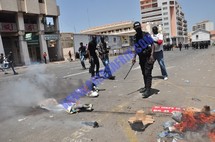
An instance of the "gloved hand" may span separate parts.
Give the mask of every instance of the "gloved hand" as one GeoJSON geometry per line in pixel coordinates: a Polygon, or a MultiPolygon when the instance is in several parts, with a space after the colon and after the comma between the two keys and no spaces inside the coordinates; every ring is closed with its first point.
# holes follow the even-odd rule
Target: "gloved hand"
{"type": "Polygon", "coordinates": [[[155,61],[154,57],[155,56],[151,55],[148,60],[149,65],[150,64],[153,64],[155,61]]]}
{"type": "Polygon", "coordinates": [[[135,64],[136,62],[136,58],[133,58],[132,60],[132,64],[135,64]]]}

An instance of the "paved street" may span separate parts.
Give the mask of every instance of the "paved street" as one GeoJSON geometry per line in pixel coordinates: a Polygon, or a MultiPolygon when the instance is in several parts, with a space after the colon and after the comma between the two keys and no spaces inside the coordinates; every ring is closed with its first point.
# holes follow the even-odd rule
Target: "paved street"
{"type": "MultiPolygon", "coordinates": [[[[169,80],[165,81],[160,78],[161,73],[157,62],[155,63],[153,71],[153,87],[154,94],[148,98],[144,99],[138,91],[139,88],[143,87],[143,79],[139,65],[136,63],[126,80],[123,79],[130,68],[131,62],[124,65],[116,72],[116,80],[105,80],[98,87],[105,90],[99,92],[99,97],[95,98],[84,97],[80,99],[79,104],[92,103],[95,111],[89,112],[82,112],[74,114],[69,114],[64,111],[46,111],[37,107],[38,102],[47,98],[54,98],[59,101],[67,96],[89,79],[90,75],[87,70],[82,70],[81,65],[79,61],[71,62],[58,62],[46,64],[34,65],[27,67],[18,67],[16,68],[19,75],[14,76],[11,71],[6,75],[0,72],[0,137],[0,142],[91,142],[156,142],[158,133],[163,130],[162,125],[166,120],[171,120],[171,115],[159,113],[151,113],[150,109],[154,106],[194,107],[201,108],[205,105],[209,105],[211,109],[215,109],[215,97],[214,93],[215,89],[215,46],[208,49],[191,50],[193,49],[179,51],[179,49],[164,52],[166,65],[169,76],[169,80]],[[146,114],[150,114],[154,117],[155,122],[147,127],[144,132],[136,132],[131,129],[128,123],[128,119],[133,116],[137,110],[144,110],[146,114]],[[100,127],[94,129],[81,123],[87,121],[97,121],[100,127]]],[[[112,60],[118,56],[114,56],[110,59],[112,60]]],[[[88,68],[89,63],[86,61],[88,68]]]]}

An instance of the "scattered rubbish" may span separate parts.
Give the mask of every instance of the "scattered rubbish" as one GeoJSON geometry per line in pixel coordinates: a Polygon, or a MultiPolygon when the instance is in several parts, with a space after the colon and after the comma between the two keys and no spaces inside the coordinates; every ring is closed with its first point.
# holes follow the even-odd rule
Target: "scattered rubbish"
{"type": "Polygon", "coordinates": [[[112,86],[115,88],[117,88],[117,86],[112,86]]]}
{"type": "Polygon", "coordinates": [[[23,119],[18,119],[19,122],[26,120],[26,118],[21,118],[23,119]]]}
{"type": "Polygon", "coordinates": [[[178,111],[180,112],[184,109],[176,107],[171,107],[159,106],[155,106],[153,107],[152,108],[152,112],[157,112],[170,113],[178,111]]]}
{"type": "Polygon", "coordinates": [[[91,91],[87,93],[86,96],[93,97],[98,97],[99,95],[98,91],[91,91]]]}
{"type": "Polygon", "coordinates": [[[201,100],[197,98],[192,98],[193,101],[197,101],[200,102],[201,100]]]}
{"type": "Polygon", "coordinates": [[[172,115],[172,119],[176,121],[177,122],[181,122],[182,118],[182,112],[173,112],[172,115]]]}
{"type": "Polygon", "coordinates": [[[146,127],[150,124],[154,123],[154,121],[155,121],[153,117],[149,115],[145,115],[143,110],[140,110],[136,112],[135,117],[133,117],[129,118],[129,119],[128,121],[132,129],[132,130],[139,131],[144,131],[146,127]]]}
{"type": "Polygon", "coordinates": [[[86,104],[82,105],[74,103],[74,104],[69,107],[68,106],[67,112],[71,114],[79,112],[89,111],[93,111],[93,105],[91,104],[86,104]]]}
{"type": "Polygon", "coordinates": [[[92,122],[82,122],[82,124],[84,124],[88,126],[92,126],[94,128],[98,128],[99,126],[98,122],[94,121],[92,122]]]}
{"type": "Polygon", "coordinates": [[[190,81],[188,80],[183,81],[186,83],[190,83],[190,81]]]}
{"type": "Polygon", "coordinates": [[[57,100],[53,98],[49,98],[47,99],[46,99],[38,103],[38,106],[43,109],[45,109],[51,111],[61,111],[65,110],[63,106],[56,101],[57,100]]]}
{"type": "Polygon", "coordinates": [[[172,142],[181,142],[194,141],[215,142],[215,113],[212,112],[214,111],[211,111],[209,106],[205,106],[201,109],[190,107],[184,109],[180,112],[173,112],[173,116],[171,117],[177,122],[168,121],[163,124],[164,128],[164,131],[158,134],[159,138],[158,140],[157,138],[157,142],[167,142],[163,139],[167,137],[169,142],[171,137],[172,142]]]}
{"type": "Polygon", "coordinates": [[[55,116],[51,115],[48,117],[52,118],[55,116]]]}
{"type": "Polygon", "coordinates": [[[163,126],[164,130],[171,131],[172,129],[171,128],[177,123],[173,121],[168,121],[164,123],[163,126]]]}

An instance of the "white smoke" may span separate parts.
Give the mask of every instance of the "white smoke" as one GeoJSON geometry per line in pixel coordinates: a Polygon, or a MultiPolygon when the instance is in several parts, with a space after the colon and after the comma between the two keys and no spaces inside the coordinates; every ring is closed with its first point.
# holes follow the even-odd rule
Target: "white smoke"
{"type": "Polygon", "coordinates": [[[2,111],[6,112],[6,109],[8,112],[15,111],[17,110],[15,109],[25,109],[36,106],[40,101],[44,100],[46,95],[51,93],[55,90],[53,89],[56,85],[56,78],[52,75],[45,73],[46,69],[47,68],[43,65],[33,65],[28,67],[27,72],[24,73],[17,76],[15,76],[20,78],[16,78],[12,76],[11,77],[11,78],[6,80],[6,79],[2,82],[0,84],[1,84],[0,89],[1,89],[0,93],[1,100],[0,98],[1,113],[2,111]]]}

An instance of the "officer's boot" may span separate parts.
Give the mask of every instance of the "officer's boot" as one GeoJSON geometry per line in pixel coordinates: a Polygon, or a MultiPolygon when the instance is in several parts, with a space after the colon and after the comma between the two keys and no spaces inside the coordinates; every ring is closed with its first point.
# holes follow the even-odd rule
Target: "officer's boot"
{"type": "Polygon", "coordinates": [[[146,87],[142,88],[140,88],[139,91],[140,93],[144,93],[146,91],[146,87]]]}
{"type": "Polygon", "coordinates": [[[142,95],[144,99],[145,98],[148,98],[151,94],[151,88],[146,88],[142,95]]]}

